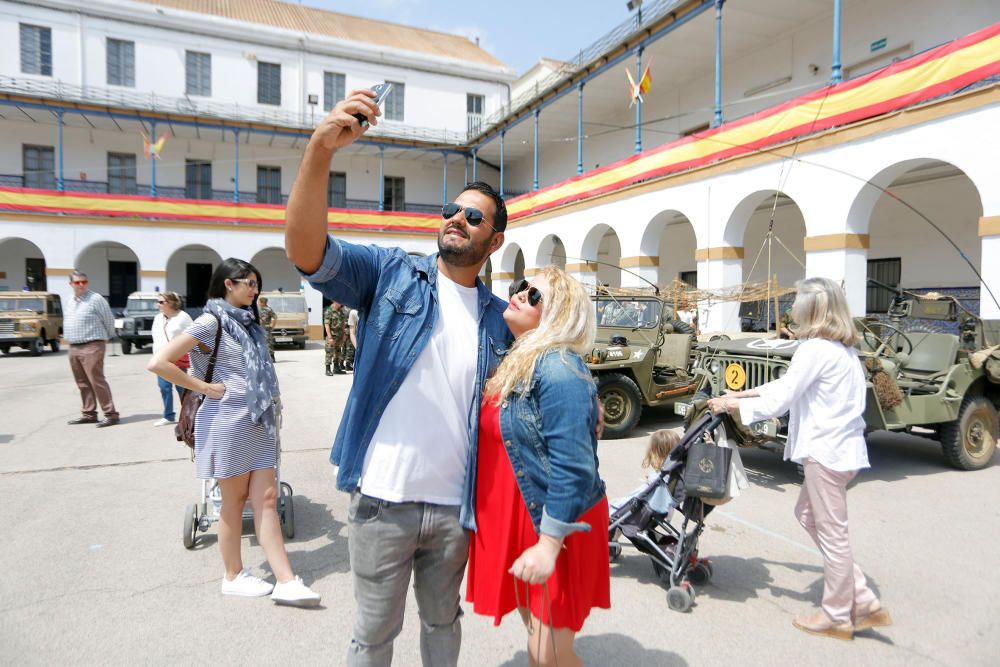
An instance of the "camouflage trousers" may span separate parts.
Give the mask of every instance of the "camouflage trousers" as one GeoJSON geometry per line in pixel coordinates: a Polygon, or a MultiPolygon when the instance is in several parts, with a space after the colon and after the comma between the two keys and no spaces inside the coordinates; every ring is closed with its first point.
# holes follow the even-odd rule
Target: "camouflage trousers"
{"type": "Polygon", "coordinates": [[[275,344],[273,332],[267,329],[267,344],[269,353],[272,358],[274,357],[275,344]]]}
{"type": "Polygon", "coordinates": [[[342,362],[344,358],[343,353],[343,345],[335,343],[325,339],[324,351],[325,349],[325,359],[324,364],[329,365],[332,363],[338,363],[342,362]]]}
{"type": "Polygon", "coordinates": [[[355,354],[355,348],[349,339],[342,345],[341,356],[341,360],[349,364],[353,365],[355,354]]]}

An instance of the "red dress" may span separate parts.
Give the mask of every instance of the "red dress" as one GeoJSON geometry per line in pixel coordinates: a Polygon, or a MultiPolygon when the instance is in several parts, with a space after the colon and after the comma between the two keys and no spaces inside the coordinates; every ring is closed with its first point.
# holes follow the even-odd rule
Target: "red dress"
{"type": "MultiPolygon", "coordinates": [[[[467,598],[476,613],[494,617],[494,624],[499,625],[502,617],[516,608],[515,580],[508,570],[523,551],[537,543],[538,537],[516,482],[513,470],[502,442],[499,420],[499,407],[488,399],[482,404],[478,444],[476,514],[477,531],[471,537],[467,577],[467,598]]],[[[517,592],[521,605],[529,604],[533,615],[547,625],[579,631],[592,608],[610,609],[610,571],[607,536],[609,514],[606,496],[585,512],[579,520],[592,525],[589,532],[576,531],[567,536],[553,572],[547,583],[548,600],[544,599],[543,585],[529,585],[517,580],[517,592]]]]}

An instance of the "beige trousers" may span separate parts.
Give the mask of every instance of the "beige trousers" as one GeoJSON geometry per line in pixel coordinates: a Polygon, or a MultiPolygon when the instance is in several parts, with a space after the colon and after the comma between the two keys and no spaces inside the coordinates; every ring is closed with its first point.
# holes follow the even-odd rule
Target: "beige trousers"
{"type": "Polygon", "coordinates": [[[795,509],[796,516],[822,553],[824,565],[824,588],[822,607],[831,620],[837,623],[851,622],[854,605],[867,605],[877,598],[868,586],[864,574],[854,561],[849,539],[846,488],[858,471],[839,472],[827,468],[812,459],[807,459],[804,465],[805,477],[795,509]]]}
{"type": "Polygon", "coordinates": [[[105,418],[118,418],[119,414],[114,407],[111,391],[104,375],[104,363],[106,342],[101,340],[80,344],[71,344],[69,351],[69,363],[81,395],[82,403],[81,413],[85,417],[97,417],[97,403],[99,403],[105,418]]]}

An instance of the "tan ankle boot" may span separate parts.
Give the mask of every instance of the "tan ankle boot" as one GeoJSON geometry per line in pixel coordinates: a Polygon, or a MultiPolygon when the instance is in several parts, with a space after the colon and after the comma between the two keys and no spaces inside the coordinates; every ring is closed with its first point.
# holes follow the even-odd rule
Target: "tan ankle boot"
{"type": "Polygon", "coordinates": [[[853,639],[854,626],[850,622],[842,623],[834,623],[822,609],[810,615],[797,616],[793,621],[793,625],[797,628],[813,635],[825,636],[843,640],[849,640],[853,639]]]}
{"type": "Polygon", "coordinates": [[[888,610],[882,607],[879,601],[876,600],[866,605],[856,605],[854,611],[854,627],[855,631],[865,630],[877,627],[883,627],[892,625],[892,620],[888,610]]]}

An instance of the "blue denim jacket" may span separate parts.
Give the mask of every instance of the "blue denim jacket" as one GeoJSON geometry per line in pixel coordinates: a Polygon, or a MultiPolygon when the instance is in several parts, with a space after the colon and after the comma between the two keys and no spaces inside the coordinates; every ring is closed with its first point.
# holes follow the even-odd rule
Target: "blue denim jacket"
{"type": "Polygon", "coordinates": [[[595,431],[597,420],[596,387],[589,372],[580,356],[570,351],[561,352],[553,349],[542,355],[536,363],[529,389],[521,394],[516,388],[500,406],[500,427],[503,441],[522,495],[537,532],[561,538],[577,530],[589,531],[591,527],[578,521],[579,517],[605,495],[605,485],[598,475],[597,441],[595,431]]]}
{"type": "MultiPolygon", "coordinates": [[[[328,237],[323,261],[317,272],[303,276],[327,298],[357,309],[359,314],[355,365],[358,369],[332,449],[330,461],[338,467],[337,488],[350,492],[358,487],[366,452],[386,408],[427,343],[438,316],[437,281],[437,255],[414,257],[397,248],[352,244],[328,237]]],[[[481,281],[477,281],[479,296],[479,340],[475,390],[468,414],[468,429],[470,448],[460,516],[463,526],[474,529],[474,498],[479,412],[485,380],[493,373],[512,338],[503,318],[507,303],[490,292],[481,281]]],[[[414,414],[414,424],[419,423],[419,416],[414,414]]]]}

